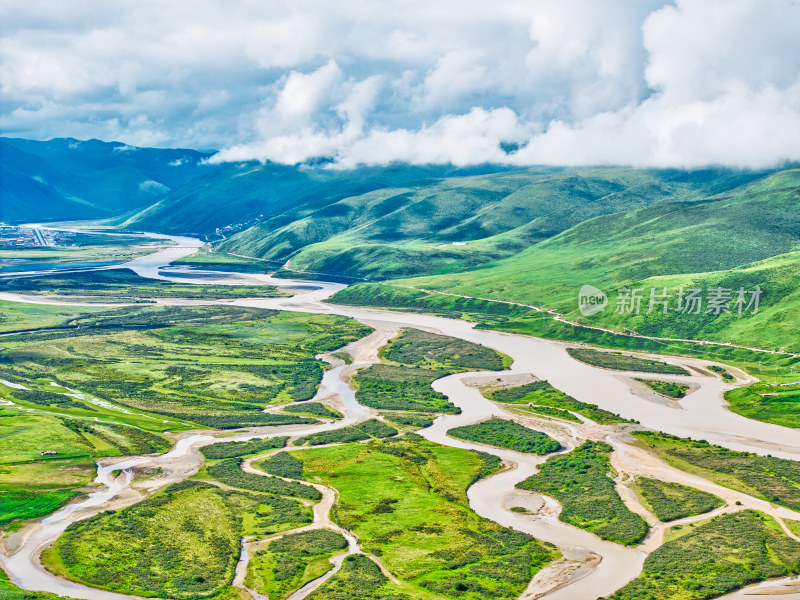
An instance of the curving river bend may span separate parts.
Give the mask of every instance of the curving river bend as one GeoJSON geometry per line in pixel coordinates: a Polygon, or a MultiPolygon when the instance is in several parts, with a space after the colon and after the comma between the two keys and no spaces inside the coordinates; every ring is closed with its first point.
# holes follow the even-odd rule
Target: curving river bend
{"type": "MultiPolygon", "coordinates": [[[[578,399],[641,422],[642,426],[679,436],[705,440],[733,449],[800,460],[800,438],[796,430],[747,419],[727,410],[721,394],[731,386],[710,375],[670,376],[673,380],[691,383],[696,389],[681,402],[679,408],[642,400],[624,373],[607,371],[576,361],[567,354],[565,343],[506,333],[474,329],[472,323],[432,316],[376,309],[325,304],[324,300],[345,286],[340,284],[277,279],[264,275],[229,273],[220,279],[173,277],[163,270],[173,261],[196,251],[203,243],[193,238],[171,238],[175,245],[121,265],[145,277],[196,283],[248,284],[255,280],[293,289],[294,297],[224,301],[232,305],[349,316],[375,328],[380,339],[402,327],[421,328],[485,345],[513,357],[510,374],[533,374],[578,399]]],[[[515,490],[515,484],[534,473],[544,458],[469,443],[446,436],[449,429],[497,415],[512,416],[489,401],[466,382],[475,372],[444,377],[433,384],[463,411],[460,415],[445,415],[419,434],[440,444],[490,452],[501,458],[510,468],[473,485],[468,492],[470,505],[477,514],[557,545],[565,557],[539,573],[523,597],[556,600],[585,600],[612,593],[637,575],[646,556],[658,543],[646,541],[640,548],[625,548],[558,521],[558,506],[553,500],[515,490]],[[517,504],[529,502],[538,513],[533,517],[508,510],[511,499],[517,504]]],[[[108,509],[132,505],[158,488],[193,475],[203,462],[197,448],[214,441],[216,432],[182,437],[170,452],[157,457],[134,457],[103,461],[96,480],[104,488],[64,508],[8,541],[9,555],[0,558],[11,579],[22,588],[89,600],[130,600],[131,596],[97,590],[61,579],[44,570],[38,560],[41,551],[59,537],[70,523],[108,509]],[[130,483],[132,467],[159,466],[167,476],[149,488],[130,483]],[[123,470],[116,478],[113,471],[123,470]]],[[[732,491],[674,469],[601,429],[585,426],[563,426],[547,431],[569,449],[589,438],[606,439],[615,447],[617,463],[633,472],[659,472],[659,477],[699,487],[781,518],[800,519],[799,514],[732,491]]],[[[369,417],[369,410],[357,403],[344,375],[346,369],[340,367],[327,371],[319,393],[337,395],[345,409],[345,418],[339,422],[308,426],[257,428],[225,440],[240,440],[281,435],[298,435],[345,426],[369,417]]],[[[655,355],[659,360],[690,367],[703,367],[708,361],[655,355]]],[[[0,293],[2,299],[42,303],[42,299],[0,293]]],[[[203,301],[171,299],[157,301],[161,304],[208,304],[203,301]]],[[[800,600],[800,593],[784,593],[781,598],[800,600]]],[[[743,598],[743,591],[725,597],[743,598]]]]}

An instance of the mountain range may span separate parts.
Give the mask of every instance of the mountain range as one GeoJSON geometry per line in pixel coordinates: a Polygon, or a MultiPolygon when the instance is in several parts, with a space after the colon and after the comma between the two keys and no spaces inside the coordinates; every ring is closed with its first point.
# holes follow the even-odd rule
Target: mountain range
{"type": "Polygon", "coordinates": [[[758,171],[712,168],[693,171],[620,167],[549,167],[511,168],[493,165],[465,168],[395,164],[344,170],[324,161],[293,166],[253,162],[212,164],[210,152],[137,148],[114,142],[57,139],[46,142],[1,138],[0,220],[10,223],[72,219],[105,219],[105,223],[132,229],[197,235],[215,243],[213,251],[268,259],[295,276],[374,281],[404,279],[401,284],[467,295],[516,301],[556,309],[580,321],[575,298],[580,285],[590,284],[611,292],[622,287],[759,286],[765,291],[761,315],[745,322],[725,315],[691,321],[679,314],[665,318],[653,313],[623,317],[611,311],[593,318],[606,326],[674,336],[724,336],[754,344],[784,345],[775,333],[800,328],[800,258],[800,170],[792,168],[758,171]]]}

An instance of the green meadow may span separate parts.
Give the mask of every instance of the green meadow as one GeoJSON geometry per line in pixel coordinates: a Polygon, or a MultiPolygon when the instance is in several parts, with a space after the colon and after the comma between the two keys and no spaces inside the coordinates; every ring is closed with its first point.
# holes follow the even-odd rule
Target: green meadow
{"type": "Polygon", "coordinates": [[[248,587],[272,598],[280,599],[309,582],[323,575],[334,567],[328,559],[333,555],[343,553],[348,547],[347,541],[341,534],[328,530],[313,530],[294,534],[289,534],[270,543],[266,549],[256,552],[251,558],[247,573],[246,583],[248,587]]]}
{"type": "Polygon", "coordinates": [[[733,451],[722,447],[710,444],[704,440],[698,441],[681,438],[658,432],[640,431],[633,434],[643,444],[669,463],[682,470],[699,475],[726,487],[796,510],[800,510],[800,462],[773,457],[733,451]]]}
{"type": "Polygon", "coordinates": [[[239,553],[240,537],[244,535],[265,535],[297,527],[311,521],[310,510],[295,500],[273,495],[227,490],[199,482],[188,481],[172,486],[158,494],[121,511],[109,511],[71,525],[53,548],[44,553],[43,562],[54,572],[95,587],[131,594],[177,598],[213,598],[229,585],[239,553]]]}
{"type": "Polygon", "coordinates": [[[800,545],[785,535],[778,524],[770,517],[756,511],[748,510],[720,516],[689,529],[687,533],[668,541],[649,555],[639,576],[609,598],[616,600],[702,600],[716,597],[747,585],[771,578],[789,575],[800,571],[800,545]]]}
{"type": "Polygon", "coordinates": [[[508,449],[519,452],[543,455],[563,449],[561,444],[544,433],[540,432],[506,419],[493,418],[486,421],[448,430],[448,435],[456,438],[508,449]]]}
{"type": "Polygon", "coordinates": [[[648,533],[648,525],[641,517],[628,509],[616,491],[613,480],[609,475],[613,473],[609,458],[611,447],[605,443],[588,441],[568,454],[552,457],[542,464],[538,473],[517,484],[518,488],[542,493],[555,498],[563,507],[558,519],[564,522],[589,531],[604,539],[627,545],[637,545],[648,533]]]}
{"type": "MultiPolygon", "coordinates": [[[[138,412],[160,415],[174,429],[175,423],[220,428],[290,423],[314,422],[306,417],[263,413],[263,408],[269,404],[306,400],[314,396],[325,366],[315,355],[347,344],[367,334],[371,330],[347,318],[327,315],[296,315],[265,310],[228,307],[202,306],[194,307],[128,307],[73,319],[63,328],[55,327],[8,338],[0,355],[0,377],[31,387],[50,390],[52,381],[138,412]]],[[[85,401],[77,401],[70,407],[83,414],[96,408],[85,401]]]]}
{"type": "Polygon", "coordinates": [[[752,385],[731,390],[725,393],[725,398],[733,411],[746,417],[774,423],[788,427],[800,428],[800,384],[790,385],[776,385],[765,383],[757,383],[752,385]]]}
{"type": "Polygon", "coordinates": [[[689,386],[685,384],[650,379],[636,378],[636,380],[644,384],[658,394],[668,398],[677,399],[683,398],[689,390],[689,386]]]}
{"type": "Polygon", "coordinates": [[[576,417],[565,411],[570,411],[602,424],[630,422],[618,415],[600,408],[595,405],[579,401],[552,386],[546,381],[536,381],[531,383],[513,387],[494,390],[485,392],[486,397],[493,401],[525,406],[513,407],[544,414],[577,421],[576,417]]]}
{"type": "MultiPolygon", "coordinates": [[[[593,329],[590,322],[586,326],[555,320],[552,315],[502,300],[463,298],[443,293],[421,291],[409,288],[405,282],[387,283],[361,283],[349,286],[332,297],[328,302],[348,305],[377,307],[428,313],[446,317],[474,321],[482,328],[552,339],[583,343],[605,348],[699,358],[725,363],[742,369],[766,381],[787,382],[797,381],[797,375],[800,371],[800,358],[769,352],[689,341],[670,341],[631,335],[628,327],[615,332],[593,329]]],[[[792,285],[788,279],[785,285],[792,285]]]]}
{"type": "MultiPolygon", "coordinates": [[[[474,481],[495,471],[500,461],[488,455],[437,445],[411,433],[399,438],[320,449],[291,451],[291,455],[302,460],[305,477],[310,481],[319,481],[338,490],[338,500],[334,513],[337,523],[357,534],[364,549],[379,557],[383,564],[405,584],[401,590],[415,598],[517,598],[525,588],[534,573],[558,555],[555,549],[525,534],[506,529],[479,517],[468,508],[466,490],[474,481]]],[[[381,598],[385,582],[378,576],[363,598],[381,598]]],[[[327,592],[319,598],[340,598],[327,592]]],[[[341,584],[332,581],[330,588],[341,589],[341,584]]],[[[374,570],[365,563],[359,567],[374,570]]]]}
{"type": "Polygon", "coordinates": [[[432,389],[431,385],[435,380],[450,374],[472,370],[501,370],[510,366],[512,359],[487,347],[451,337],[434,334],[414,329],[403,329],[398,336],[391,340],[380,352],[381,362],[358,371],[354,379],[356,396],[361,403],[374,408],[387,410],[414,411],[424,413],[457,413],[461,411],[449,401],[446,396],[432,389]]]}
{"type": "Polygon", "coordinates": [[[684,485],[643,477],[638,477],[632,487],[643,501],[644,505],[660,520],[664,522],[671,521],[708,512],[724,505],[724,501],[713,495],[684,485]]]}
{"type": "Polygon", "coordinates": [[[12,408],[0,408],[0,518],[0,529],[13,530],[24,524],[27,520],[48,515],[79,494],[94,478],[96,459],[109,456],[167,451],[172,444],[161,435],[131,426],[69,418],[41,411],[27,412],[12,408]],[[42,452],[56,452],[52,455],[42,455],[42,452]]]}

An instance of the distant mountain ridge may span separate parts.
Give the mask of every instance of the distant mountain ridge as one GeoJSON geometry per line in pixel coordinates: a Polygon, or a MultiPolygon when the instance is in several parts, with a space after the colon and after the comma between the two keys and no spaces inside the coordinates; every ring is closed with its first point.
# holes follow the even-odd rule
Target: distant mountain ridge
{"type": "Polygon", "coordinates": [[[161,149],[132,147],[122,143],[94,140],[82,141],[70,138],[59,138],[47,141],[38,141],[0,137],[0,221],[10,223],[57,220],[106,218],[141,209],[151,204],[170,190],[217,168],[203,163],[212,154],[188,149],[161,149]]]}
{"type": "Polygon", "coordinates": [[[591,218],[614,213],[621,213],[663,202],[679,202],[695,200],[748,183],[763,174],[719,169],[692,172],[618,167],[557,168],[541,167],[480,175],[448,177],[383,188],[325,203],[308,203],[267,218],[220,244],[218,250],[289,262],[292,269],[374,279],[463,271],[493,260],[511,256],[591,218]]]}

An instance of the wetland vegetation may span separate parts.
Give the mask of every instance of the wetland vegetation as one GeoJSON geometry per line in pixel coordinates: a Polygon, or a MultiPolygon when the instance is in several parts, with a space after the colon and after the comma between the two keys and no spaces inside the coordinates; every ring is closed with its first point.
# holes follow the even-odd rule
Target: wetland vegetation
{"type": "Polygon", "coordinates": [[[241,469],[242,460],[238,458],[230,458],[207,467],[208,474],[223,484],[239,489],[307,499],[316,501],[322,498],[321,493],[313,487],[293,481],[287,481],[278,477],[267,477],[247,472],[241,469]]]}
{"type": "MultiPolygon", "coordinates": [[[[323,575],[334,567],[328,559],[332,556],[341,553],[349,547],[347,541],[341,534],[325,529],[321,529],[286,535],[271,542],[265,549],[254,553],[248,566],[246,584],[252,589],[271,598],[280,599],[311,581],[323,575]]],[[[347,599],[353,599],[352,593],[347,599]]]]}
{"type": "Polygon", "coordinates": [[[800,544],[786,536],[778,525],[771,517],[751,510],[720,516],[692,527],[684,526],[681,535],[666,542],[646,558],[642,574],[611,596],[612,600],[698,600],[713,598],[755,582],[800,572],[800,544]]]}
{"type": "MultiPolygon", "coordinates": [[[[615,413],[601,409],[593,404],[582,402],[575,399],[554,387],[546,381],[536,381],[528,384],[490,391],[485,394],[489,399],[497,402],[518,404],[533,405],[532,408],[547,407],[564,411],[572,411],[601,424],[621,423],[630,422],[615,413]]],[[[553,416],[574,420],[559,414],[553,416]]]]}
{"type": "Polygon", "coordinates": [[[543,455],[561,450],[561,444],[546,434],[529,428],[507,419],[493,418],[492,419],[471,425],[449,429],[448,435],[461,439],[495,446],[519,452],[543,455]]]}
{"type": "MultiPolygon", "coordinates": [[[[356,534],[365,550],[374,554],[409,587],[403,591],[414,597],[425,597],[431,592],[440,596],[475,600],[488,597],[502,599],[518,597],[538,569],[558,555],[555,549],[525,534],[504,528],[473,513],[468,506],[466,490],[476,479],[490,474],[500,467],[499,460],[489,455],[437,445],[412,433],[398,438],[312,450],[292,451],[293,455],[303,460],[306,478],[318,477],[327,485],[335,487],[340,495],[334,514],[338,523],[356,534]]],[[[364,591],[364,598],[383,597],[385,583],[378,569],[373,587],[364,591]]],[[[332,579],[329,587],[340,590],[345,588],[340,582],[344,576],[332,579]]],[[[339,598],[343,596],[322,594],[318,598],[339,598]]],[[[360,558],[361,568],[373,572],[360,558]]]]}
{"type": "Polygon", "coordinates": [[[568,354],[577,360],[597,367],[615,370],[684,375],[690,375],[689,371],[681,367],[663,362],[640,358],[619,352],[604,351],[587,348],[567,348],[568,354]]]}
{"type": "Polygon", "coordinates": [[[640,516],[630,511],[621,499],[609,474],[613,472],[609,458],[612,447],[605,443],[588,441],[568,454],[551,457],[540,468],[540,472],[517,484],[518,488],[541,493],[555,498],[563,507],[559,517],[561,521],[587,530],[605,539],[627,545],[637,545],[648,533],[648,525],[640,516]]]}
{"type": "Polygon", "coordinates": [[[8,338],[0,355],[0,377],[26,385],[48,380],[136,410],[202,426],[219,428],[314,422],[306,417],[262,412],[266,405],[311,399],[322,377],[324,363],[314,355],[340,347],[368,334],[370,329],[352,320],[332,315],[296,315],[267,310],[214,306],[189,307],[128,307],[75,318],[62,328],[55,327],[8,338]]]}
{"type": "Polygon", "coordinates": [[[354,379],[357,399],[364,405],[385,410],[401,410],[428,413],[444,413],[457,414],[461,411],[449,401],[446,396],[432,389],[431,385],[435,380],[450,374],[472,370],[502,370],[510,364],[510,358],[484,346],[451,337],[434,334],[414,329],[404,329],[380,351],[382,362],[358,371],[354,379]]]}
{"type": "Polygon", "coordinates": [[[638,477],[632,487],[642,499],[645,506],[662,522],[666,522],[701,514],[711,511],[724,505],[724,501],[716,496],[688,486],[645,477],[638,477]]]}
{"type": "Polygon", "coordinates": [[[335,575],[309,596],[309,600],[352,600],[356,597],[360,600],[411,600],[412,597],[397,590],[397,586],[392,585],[377,565],[369,558],[361,553],[345,557],[342,568],[335,575]]]}
{"type": "Polygon", "coordinates": [[[271,456],[256,462],[254,466],[269,474],[292,479],[303,479],[303,462],[291,454],[285,451],[279,452],[271,456]]]}
{"type": "Polygon", "coordinates": [[[211,460],[241,457],[265,452],[272,449],[281,448],[285,446],[288,438],[284,437],[275,437],[238,442],[221,442],[201,447],[200,450],[204,457],[211,460]]]}
{"type": "Polygon", "coordinates": [[[49,568],[72,579],[100,588],[132,594],[178,598],[203,598],[215,596],[230,583],[239,553],[239,540],[242,535],[267,534],[297,527],[311,520],[310,510],[297,501],[270,495],[225,490],[203,483],[186,481],[123,510],[106,512],[71,525],[53,548],[45,554],[44,559],[49,568]]]}
{"type": "Polygon", "coordinates": [[[399,432],[394,428],[376,419],[371,419],[358,424],[342,428],[319,432],[306,436],[300,437],[293,441],[293,445],[297,446],[308,445],[315,446],[336,443],[346,443],[367,440],[373,438],[384,438],[396,435],[399,432]]]}
{"type": "Polygon", "coordinates": [[[88,297],[101,298],[105,301],[129,302],[133,299],[166,298],[213,299],[224,298],[279,297],[288,295],[272,285],[234,285],[180,283],[164,280],[144,279],[127,269],[114,269],[97,271],[55,274],[32,277],[0,278],[0,291],[10,293],[73,297],[88,297]]]}
{"type": "Polygon", "coordinates": [[[746,493],[795,510],[800,510],[800,462],[743,452],[737,452],[702,441],[696,441],[651,431],[641,431],[633,433],[637,438],[670,464],[680,469],[697,474],[726,487],[746,493]]]}
{"type": "Polygon", "coordinates": [[[639,378],[634,378],[638,381],[644,384],[656,393],[669,398],[676,399],[681,399],[687,394],[690,388],[689,385],[673,382],[639,378]]]}
{"type": "Polygon", "coordinates": [[[800,383],[788,384],[772,384],[759,382],[748,386],[732,389],[725,393],[725,399],[729,402],[731,410],[748,418],[769,422],[788,427],[800,428],[800,383]]]}

